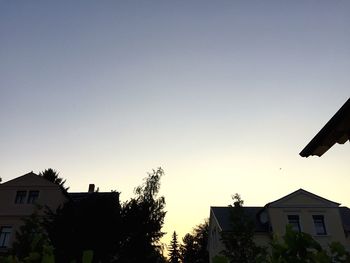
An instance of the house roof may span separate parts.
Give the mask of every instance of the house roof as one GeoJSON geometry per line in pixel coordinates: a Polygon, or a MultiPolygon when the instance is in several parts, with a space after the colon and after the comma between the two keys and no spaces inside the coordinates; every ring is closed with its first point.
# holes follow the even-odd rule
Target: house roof
{"type": "Polygon", "coordinates": [[[100,196],[98,197],[103,197],[116,195],[116,197],[119,197],[119,193],[117,192],[95,192],[91,193],[87,192],[75,192],[71,193],[68,193],[68,196],[73,200],[71,201],[77,202],[81,201],[87,198],[93,194],[100,196]]]}
{"type": "Polygon", "coordinates": [[[28,186],[28,185],[33,186],[31,185],[39,186],[43,186],[48,187],[46,186],[53,187],[58,187],[58,185],[48,180],[43,177],[36,174],[32,171],[28,173],[10,180],[0,184],[3,187],[9,187],[25,185],[28,186]]]}
{"type": "Polygon", "coordinates": [[[265,205],[265,207],[274,206],[279,206],[277,205],[284,202],[282,201],[285,201],[294,197],[301,194],[306,195],[317,200],[321,201],[324,205],[328,205],[331,207],[336,207],[340,205],[340,203],[335,202],[322,197],[307,191],[301,188],[283,197],[276,200],[265,205]]]}
{"type": "MultiPolygon", "coordinates": [[[[211,207],[211,210],[218,224],[222,231],[229,231],[231,228],[231,223],[230,219],[231,215],[232,207],[211,207]]],[[[260,222],[259,218],[259,214],[263,211],[264,207],[243,207],[244,212],[250,220],[251,219],[253,223],[254,221],[255,228],[255,232],[268,232],[269,228],[268,224],[264,224],[260,222]]]]}
{"type": "MultiPolygon", "coordinates": [[[[309,192],[303,189],[299,189],[275,201],[271,202],[267,204],[263,207],[242,207],[244,212],[247,216],[250,219],[254,222],[255,232],[269,232],[269,227],[268,216],[263,214],[267,212],[268,207],[288,207],[290,204],[289,200],[294,200],[300,195],[306,195],[308,199],[303,198],[295,200],[299,201],[305,202],[305,200],[311,200],[311,203],[303,204],[303,203],[295,205],[304,207],[304,204],[307,208],[310,204],[313,207],[320,207],[339,208],[340,213],[343,224],[344,230],[348,233],[350,233],[350,209],[346,207],[339,207],[340,204],[329,200],[309,192]]],[[[211,207],[211,215],[218,225],[222,231],[229,231],[231,228],[231,217],[232,207],[226,206],[224,207],[211,207]]]]}
{"type": "Polygon", "coordinates": [[[309,157],[310,155],[314,155],[321,156],[327,151],[336,143],[344,144],[346,141],[350,140],[350,97],[345,103],[335,114],[316,135],[305,147],[300,153],[300,156],[305,157],[309,157]]]}

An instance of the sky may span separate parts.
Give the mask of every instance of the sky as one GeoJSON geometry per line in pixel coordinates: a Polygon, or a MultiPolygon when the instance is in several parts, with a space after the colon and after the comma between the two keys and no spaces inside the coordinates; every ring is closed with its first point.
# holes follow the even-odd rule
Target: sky
{"type": "Polygon", "coordinates": [[[349,190],[350,152],[349,144],[336,145],[321,157],[302,158],[298,154],[303,148],[344,103],[350,96],[350,1],[342,0],[281,0],[157,1],[34,1],[0,0],[0,177],[6,181],[32,171],[37,173],[47,168],[55,168],[65,180],[71,191],[87,191],[89,183],[94,183],[102,191],[116,190],[121,192],[121,200],[125,201],[133,196],[133,191],[154,168],[162,167],[165,173],[161,183],[161,194],[166,198],[165,243],[175,229],[181,237],[209,217],[210,206],[225,206],[231,203],[231,195],[239,193],[247,206],[261,206],[301,188],[346,206],[350,206],[349,190]]]}

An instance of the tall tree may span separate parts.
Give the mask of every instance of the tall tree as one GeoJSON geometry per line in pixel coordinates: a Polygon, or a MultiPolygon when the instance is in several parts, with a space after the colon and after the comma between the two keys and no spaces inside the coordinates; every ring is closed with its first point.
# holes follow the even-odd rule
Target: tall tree
{"type": "Polygon", "coordinates": [[[179,245],[177,239],[177,235],[175,231],[174,230],[172,237],[172,239],[170,243],[169,250],[169,254],[170,258],[169,259],[169,263],[180,263],[180,258],[179,245]]]}
{"type": "Polygon", "coordinates": [[[225,248],[221,253],[228,259],[230,263],[253,263],[257,262],[262,254],[264,254],[264,250],[256,245],[253,240],[255,227],[253,221],[245,213],[243,207],[243,201],[239,195],[235,194],[232,198],[233,198],[233,205],[234,206],[230,205],[231,209],[231,231],[221,232],[221,239],[225,247],[225,248]]]}
{"type": "Polygon", "coordinates": [[[165,211],[165,198],[162,196],[158,196],[160,188],[160,180],[164,173],[163,169],[159,168],[149,173],[143,184],[135,189],[135,197],[123,204],[122,211],[122,226],[123,234],[118,262],[139,263],[137,262],[152,263],[165,261],[162,255],[162,247],[159,241],[164,234],[161,230],[163,225],[166,212],[165,211]]]}
{"type": "Polygon", "coordinates": [[[183,237],[182,242],[184,244],[181,244],[180,249],[181,258],[183,262],[184,263],[195,263],[197,258],[197,245],[195,239],[193,235],[189,233],[188,233],[183,237]]]}
{"type": "Polygon", "coordinates": [[[207,249],[208,234],[209,228],[208,220],[205,220],[205,222],[196,226],[193,230],[191,234],[189,233],[186,234],[183,239],[183,243],[180,248],[181,256],[184,263],[209,263],[209,257],[207,249]]]}
{"type": "Polygon", "coordinates": [[[51,168],[49,168],[39,173],[39,176],[41,176],[46,179],[60,186],[61,189],[65,192],[67,192],[69,188],[70,187],[65,187],[64,183],[65,185],[66,180],[62,179],[64,178],[59,177],[59,173],[55,170],[51,168]]]}

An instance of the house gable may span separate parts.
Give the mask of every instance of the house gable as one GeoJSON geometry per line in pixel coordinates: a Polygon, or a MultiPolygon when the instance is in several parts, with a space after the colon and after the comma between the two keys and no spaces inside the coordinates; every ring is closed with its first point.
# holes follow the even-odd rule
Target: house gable
{"type": "Polygon", "coordinates": [[[58,188],[57,184],[53,183],[38,175],[32,172],[31,172],[21,176],[8,181],[1,184],[0,185],[1,188],[9,188],[25,186],[30,187],[30,186],[41,187],[53,187],[58,188]]]}
{"type": "Polygon", "coordinates": [[[273,208],[291,208],[296,207],[300,208],[304,207],[321,208],[337,208],[341,204],[326,199],[322,197],[318,196],[303,189],[300,189],[292,193],[273,202],[267,204],[266,207],[273,208]]]}

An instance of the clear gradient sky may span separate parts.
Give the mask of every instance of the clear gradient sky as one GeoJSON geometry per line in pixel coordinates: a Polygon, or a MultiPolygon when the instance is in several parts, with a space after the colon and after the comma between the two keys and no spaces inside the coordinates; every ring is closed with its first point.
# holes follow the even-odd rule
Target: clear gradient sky
{"type": "Polygon", "coordinates": [[[168,212],[164,230],[170,235],[175,230],[182,236],[209,215],[209,206],[230,204],[233,193],[239,192],[247,205],[264,205],[293,191],[302,188],[350,207],[350,151],[349,144],[333,147],[322,157],[301,158],[298,154],[303,148],[350,96],[350,0],[228,1],[30,1],[2,0],[0,4],[0,175],[5,181],[32,171],[39,172],[50,167],[58,170],[72,191],[86,191],[89,183],[95,183],[102,191],[121,190],[121,201],[131,197],[134,187],[142,183],[147,171],[160,166],[166,171],[161,192],[166,198],[168,212]]]}

